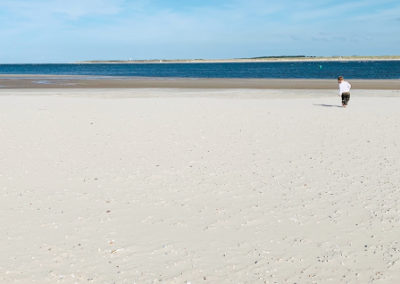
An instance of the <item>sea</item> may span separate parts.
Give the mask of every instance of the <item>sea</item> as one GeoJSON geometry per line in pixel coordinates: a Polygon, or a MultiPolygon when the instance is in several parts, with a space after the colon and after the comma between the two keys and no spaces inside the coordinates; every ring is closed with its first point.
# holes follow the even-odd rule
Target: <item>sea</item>
{"type": "Polygon", "coordinates": [[[0,64],[0,74],[51,75],[66,75],[100,77],[140,77],[185,78],[246,78],[313,79],[333,79],[340,75],[344,76],[347,79],[400,79],[400,61],[318,61],[308,62],[262,62],[240,63],[136,63],[114,64],[81,64],[77,63],[67,64],[0,64]]]}

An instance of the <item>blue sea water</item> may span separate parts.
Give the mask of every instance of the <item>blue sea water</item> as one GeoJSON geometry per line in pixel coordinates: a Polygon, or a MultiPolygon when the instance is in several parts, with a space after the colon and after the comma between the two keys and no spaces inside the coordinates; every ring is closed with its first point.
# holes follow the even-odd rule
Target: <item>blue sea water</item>
{"type": "Polygon", "coordinates": [[[328,61],[324,62],[266,62],[244,63],[194,63],[130,64],[0,64],[0,74],[63,75],[110,76],[149,77],[190,78],[253,78],[314,79],[331,79],[341,75],[348,79],[400,79],[400,61],[328,61]]]}

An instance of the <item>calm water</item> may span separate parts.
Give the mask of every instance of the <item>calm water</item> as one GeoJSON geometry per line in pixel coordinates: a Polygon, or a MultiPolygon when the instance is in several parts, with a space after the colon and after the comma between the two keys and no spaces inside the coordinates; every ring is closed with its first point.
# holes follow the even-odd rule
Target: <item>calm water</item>
{"type": "Polygon", "coordinates": [[[115,76],[150,77],[162,77],[205,78],[300,78],[331,79],[341,75],[348,79],[400,79],[400,61],[349,61],[347,62],[293,62],[251,63],[174,63],[152,64],[0,64],[0,74],[36,74],[61,75],[115,76]]]}

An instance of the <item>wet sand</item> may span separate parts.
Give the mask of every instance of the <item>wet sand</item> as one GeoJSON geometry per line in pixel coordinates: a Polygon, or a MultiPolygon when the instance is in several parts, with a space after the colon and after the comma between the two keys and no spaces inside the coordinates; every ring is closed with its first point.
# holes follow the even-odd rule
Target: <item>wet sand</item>
{"type": "MultiPolygon", "coordinates": [[[[101,77],[79,76],[61,76],[39,75],[0,75],[0,89],[30,89],[37,88],[41,89],[68,88],[174,88],[197,89],[303,89],[307,90],[312,89],[337,89],[337,83],[335,79],[330,80],[308,79],[201,79],[179,78],[143,78],[121,77],[101,77]]],[[[374,90],[396,90],[400,89],[400,80],[350,80],[354,89],[374,90]]]]}

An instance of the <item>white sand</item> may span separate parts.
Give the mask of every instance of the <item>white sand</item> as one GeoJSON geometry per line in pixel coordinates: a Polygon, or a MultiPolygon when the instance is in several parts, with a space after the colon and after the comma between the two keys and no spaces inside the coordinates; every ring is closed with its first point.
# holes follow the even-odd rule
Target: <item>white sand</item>
{"type": "Polygon", "coordinates": [[[86,283],[149,283],[161,281],[169,283],[400,283],[400,91],[353,91],[348,109],[338,108],[339,100],[334,91],[316,91],[308,94],[300,91],[224,91],[204,93],[200,90],[174,98],[178,91],[165,90],[45,91],[59,96],[38,96],[40,90],[32,91],[2,90],[0,94],[0,228],[2,240],[0,246],[0,283],[86,283]],[[91,96],[79,97],[83,92],[91,96]],[[152,98],[143,98],[153,92],[152,98]]]}

